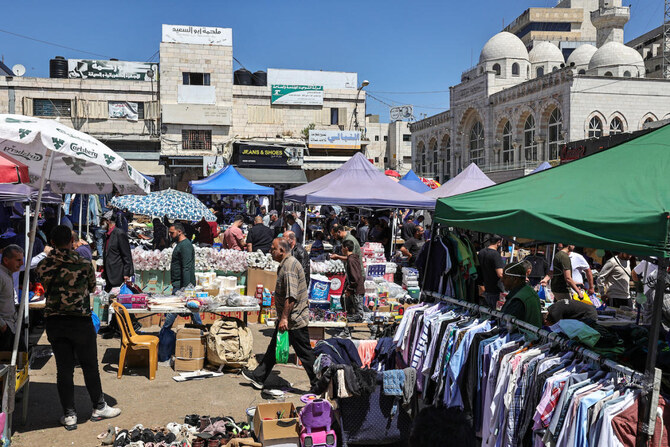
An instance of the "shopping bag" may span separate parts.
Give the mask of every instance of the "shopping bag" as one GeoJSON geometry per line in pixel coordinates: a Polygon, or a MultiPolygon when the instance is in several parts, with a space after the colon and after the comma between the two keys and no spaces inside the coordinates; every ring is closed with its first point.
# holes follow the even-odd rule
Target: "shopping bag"
{"type": "Polygon", "coordinates": [[[546,290],[544,286],[540,285],[538,292],[538,296],[541,300],[545,300],[546,294],[546,290]]]}
{"type": "Polygon", "coordinates": [[[281,364],[285,364],[288,362],[289,352],[289,336],[288,331],[280,331],[277,333],[276,352],[276,363],[281,364]]]}
{"type": "Polygon", "coordinates": [[[120,288],[119,294],[124,295],[132,295],[133,293],[133,291],[128,287],[129,286],[125,283],[121,285],[120,288]]]}
{"type": "Polygon", "coordinates": [[[91,316],[92,316],[92,320],[96,334],[99,332],[100,326],[100,320],[96,313],[92,311],[91,316]]]}

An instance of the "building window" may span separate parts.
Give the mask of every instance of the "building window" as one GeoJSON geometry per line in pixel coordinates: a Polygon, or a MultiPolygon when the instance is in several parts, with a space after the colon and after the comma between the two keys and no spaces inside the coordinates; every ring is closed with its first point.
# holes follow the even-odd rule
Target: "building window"
{"type": "Polygon", "coordinates": [[[403,156],[402,160],[403,162],[403,164],[409,164],[411,165],[412,160],[411,156],[403,156]]]}
{"type": "Polygon", "coordinates": [[[211,151],[211,130],[182,130],[182,149],[187,150],[192,150],[211,151]]]}
{"type": "Polygon", "coordinates": [[[624,71],[623,76],[623,77],[630,78],[631,76],[631,72],[629,71],[624,71]]]}
{"type": "Polygon", "coordinates": [[[654,122],[654,119],[651,117],[649,117],[645,119],[644,124],[646,124],[654,122]]]}
{"type": "Polygon", "coordinates": [[[210,73],[201,73],[183,72],[183,85],[189,85],[210,86],[210,73]]]}
{"type": "Polygon", "coordinates": [[[441,146],[441,150],[443,158],[442,163],[442,174],[440,179],[443,181],[451,177],[451,144],[449,135],[445,135],[442,139],[441,146]]]}
{"type": "Polygon", "coordinates": [[[609,71],[605,73],[604,76],[607,77],[613,77],[613,76],[612,72],[609,71]]]}
{"type": "Polygon", "coordinates": [[[484,134],[484,130],[483,126],[480,121],[475,122],[470,131],[470,140],[469,149],[470,161],[480,166],[483,165],[485,160],[484,155],[484,143],[485,139],[484,134]]]}
{"type": "Polygon", "coordinates": [[[411,134],[403,134],[402,142],[410,142],[411,140],[411,134]]]}
{"type": "Polygon", "coordinates": [[[494,64],[492,68],[495,73],[496,76],[500,76],[501,74],[501,67],[498,63],[494,64]]]}
{"type": "Polygon", "coordinates": [[[375,141],[379,141],[379,135],[375,135],[375,141]]]}
{"type": "Polygon", "coordinates": [[[525,157],[526,161],[537,161],[538,157],[537,150],[537,144],[535,141],[535,134],[536,132],[534,119],[532,115],[529,115],[525,122],[524,127],[524,149],[525,157]]]}
{"type": "Polygon", "coordinates": [[[54,117],[71,117],[71,100],[67,99],[33,99],[33,116],[54,117]]]}
{"type": "Polygon", "coordinates": [[[588,138],[597,138],[601,136],[602,134],[602,128],[603,128],[601,120],[597,117],[593,116],[589,122],[588,134],[588,138]]]}
{"type": "Polygon", "coordinates": [[[330,111],[330,124],[333,125],[338,125],[339,123],[339,113],[338,115],[339,109],[337,108],[331,108],[330,111]]]}
{"type": "Polygon", "coordinates": [[[374,157],[375,163],[379,163],[379,157],[375,157],[375,159],[374,157]]]}
{"type": "Polygon", "coordinates": [[[624,129],[623,123],[619,117],[614,117],[616,118],[613,118],[610,124],[610,128],[609,132],[611,135],[616,134],[623,133],[624,129]]]}
{"type": "Polygon", "coordinates": [[[424,152],[425,148],[423,141],[422,141],[418,143],[416,151],[416,161],[415,170],[420,176],[423,172],[425,161],[425,156],[424,152]]]}
{"type": "Polygon", "coordinates": [[[426,171],[424,172],[424,176],[430,177],[434,176],[437,168],[437,162],[438,154],[437,141],[434,139],[432,139],[429,144],[429,147],[426,159],[427,159],[426,171]]]}
{"type": "Polygon", "coordinates": [[[383,138],[383,139],[385,142],[388,141],[388,137],[386,134],[383,138]]]}
{"type": "Polygon", "coordinates": [[[552,72],[554,72],[558,71],[559,67],[555,66],[552,68],[552,72]]]}
{"type": "Polygon", "coordinates": [[[579,75],[584,75],[586,74],[586,70],[584,69],[580,69],[578,72],[579,75]]]}
{"type": "Polygon", "coordinates": [[[538,77],[540,77],[544,75],[544,68],[542,67],[538,67],[536,71],[537,78],[538,77]]]}
{"type": "Polygon", "coordinates": [[[388,157],[384,157],[384,163],[388,163],[388,157]]]}
{"type": "Polygon", "coordinates": [[[562,141],[562,115],[559,109],[555,108],[550,115],[548,127],[548,139],[549,159],[554,160],[559,158],[559,147],[562,141]]]}
{"type": "Polygon", "coordinates": [[[502,161],[504,165],[510,165],[514,164],[514,149],[512,145],[512,128],[511,124],[508,120],[503,127],[502,136],[502,161]]]}
{"type": "Polygon", "coordinates": [[[520,68],[518,63],[514,62],[512,66],[512,75],[515,76],[519,76],[520,72],[520,68]]]}

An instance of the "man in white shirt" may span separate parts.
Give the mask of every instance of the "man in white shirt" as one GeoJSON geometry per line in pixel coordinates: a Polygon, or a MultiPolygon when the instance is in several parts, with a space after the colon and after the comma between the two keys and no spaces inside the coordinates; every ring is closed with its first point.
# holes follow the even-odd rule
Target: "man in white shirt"
{"type": "MultiPolygon", "coordinates": [[[[645,260],[641,260],[636,266],[631,273],[632,279],[636,285],[636,289],[638,293],[643,292],[646,298],[645,302],[641,304],[641,316],[640,325],[650,325],[653,312],[653,305],[655,297],[655,292],[656,280],[658,272],[658,266],[652,262],[645,260]],[[637,285],[641,283],[643,288],[637,285]]],[[[663,308],[663,314],[665,315],[668,309],[666,309],[666,302],[664,299],[663,308]]]]}
{"type": "Polygon", "coordinates": [[[595,294],[593,275],[590,267],[584,256],[574,251],[575,247],[574,245],[568,245],[569,255],[572,267],[572,277],[578,286],[588,291],[589,296],[595,294]],[[588,287],[585,287],[584,275],[588,283],[588,287]]]}

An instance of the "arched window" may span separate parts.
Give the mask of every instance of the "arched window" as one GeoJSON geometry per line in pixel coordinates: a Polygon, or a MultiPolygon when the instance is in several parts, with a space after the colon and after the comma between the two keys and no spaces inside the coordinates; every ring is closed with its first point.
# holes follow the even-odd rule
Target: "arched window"
{"type": "Polygon", "coordinates": [[[613,77],[613,76],[612,72],[609,72],[609,71],[605,73],[604,76],[607,77],[613,77]]]}
{"type": "Polygon", "coordinates": [[[661,65],[656,65],[654,69],[654,71],[658,71],[661,70],[661,65]]]}
{"type": "Polygon", "coordinates": [[[496,75],[496,76],[500,76],[501,74],[501,66],[497,63],[495,64],[494,64],[492,68],[496,75]]]}
{"type": "Polygon", "coordinates": [[[623,77],[629,78],[631,77],[631,73],[630,71],[626,71],[623,73],[623,77]]]}
{"type": "Polygon", "coordinates": [[[442,161],[442,171],[440,179],[443,182],[451,177],[451,144],[449,135],[444,135],[441,142],[441,150],[443,158],[442,161]]]}
{"type": "Polygon", "coordinates": [[[437,142],[434,138],[430,140],[426,156],[426,164],[424,172],[424,176],[429,177],[434,176],[435,171],[437,167],[435,162],[437,155],[437,142]]]}
{"type": "Polygon", "coordinates": [[[555,66],[552,68],[552,72],[554,72],[558,71],[559,67],[555,66]]]}
{"type": "Polygon", "coordinates": [[[425,146],[423,141],[420,141],[417,146],[415,171],[420,175],[424,175],[423,174],[425,167],[425,146]]]}
{"type": "Polygon", "coordinates": [[[530,78],[530,66],[527,66],[527,77],[530,78]]]}
{"type": "Polygon", "coordinates": [[[584,69],[580,69],[578,72],[579,75],[582,75],[586,74],[586,70],[584,69]]]}
{"type": "Polygon", "coordinates": [[[506,166],[514,164],[514,149],[512,145],[512,126],[508,120],[503,127],[502,136],[502,163],[506,166]]]}
{"type": "Polygon", "coordinates": [[[515,76],[519,76],[520,72],[519,64],[515,62],[512,66],[512,75],[515,76]]]}
{"type": "Polygon", "coordinates": [[[475,122],[470,131],[470,142],[469,147],[470,161],[480,166],[483,166],[485,160],[484,155],[484,143],[485,139],[484,134],[484,130],[483,126],[480,121],[475,122]]]}
{"type": "Polygon", "coordinates": [[[532,115],[529,115],[525,122],[524,127],[524,149],[525,157],[526,161],[537,161],[538,156],[537,151],[537,145],[535,141],[535,135],[536,131],[535,126],[535,121],[532,115]]]}
{"type": "Polygon", "coordinates": [[[610,123],[610,129],[609,131],[610,135],[622,133],[624,129],[623,123],[619,117],[614,117],[610,123]]]}
{"type": "Polygon", "coordinates": [[[438,148],[437,141],[433,140],[432,149],[432,168],[430,172],[431,172],[433,178],[436,177],[438,172],[439,166],[438,160],[439,156],[439,152],[438,148]]]}
{"type": "Polygon", "coordinates": [[[544,68],[542,67],[537,67],[536,73],[538,78],[544,75],[544,68]]]}
{"type": "Polygon", "coordinates": [[[644,124],[646,124],[654,122],[654,119],[651,117],[649,117],[645,119],[644,124]]]}
{"type": "Polygon", "coordinates": [[[589,122],[588,134],[588,138],[597,138],[601,136],[602,136],[602,128],[603,128],[601,120],[597,117],[593,116],[589,122]]]}
{"type": "Polygon", "coordinates": [[[562,116],[561,111],[556,107],[552,112],[549,118],[548,129],[548,140],[549,160],[555,160],[559,158],[559,147],[562,142],[562,116]]]}

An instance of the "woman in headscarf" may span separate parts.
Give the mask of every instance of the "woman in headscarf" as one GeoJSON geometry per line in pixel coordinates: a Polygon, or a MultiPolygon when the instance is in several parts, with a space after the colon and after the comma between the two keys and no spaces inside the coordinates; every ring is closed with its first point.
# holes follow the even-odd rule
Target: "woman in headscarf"
{"type": "Polygon", "coordinates": [[[169,245],[168,241],[167,228],[159,218],[154,218],[152,222],[153,222],[153,234],[154,232],[153,241],[153,248],[156,249],[161,250],[165,249],[169,245]]]}
{"type": "Polygon", "coordinates": [[[502,312],[513,316],[520,320],[540,328],[543,323],[541,312],[540,298],[533,288],[527,284],[527,274],[528,266],[524,260],[510,265],[504,268],[502,281],[505,288],[508,292],[505,303],[501,310],[502,312]]]}

